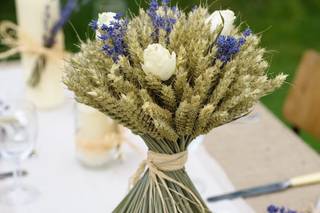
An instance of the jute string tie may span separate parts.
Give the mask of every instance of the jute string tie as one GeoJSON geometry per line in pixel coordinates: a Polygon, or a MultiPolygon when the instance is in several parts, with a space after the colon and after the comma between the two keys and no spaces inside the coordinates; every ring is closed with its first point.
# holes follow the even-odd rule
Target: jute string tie
{"type": "MultiPolygon", "coordinates": [[[[176,171],[184,168],[188,158],[188,152],[186,151],[178,153],[173,154],[169,154],[157,153],[152,151],[148,151],[147,155],[147,159],[142,162],[135,173],[132,177],[130,181],[130,188],[134,186],[140,179],[146,169],[149,169],[149,175],[151,179],[150,187],[156,187],[159,193],[163,206],[165,206],[163,196],[160,189],[160,183],[162,185],[170,197],[171,202],[174,209],[174,213],[178,212],[175,201],[172,196],[172,189],[169,188],[166,182],[167,181],[171,182],[179,186],[193,197],[194,201],[191,201],[196,205],[200,206],[200,207],[204,213],[205,209],[202,203],[194,193],[187,187],[164,173],[165,172],[176,171]]],[[[182,197],[186,199],[185,196],[174,190],[174,193],[178,194],[182,197]]]]}
{"type": "Polygon", "coordinates": [[[5,59],[16,54],[21,53],[26,53],[38,55],[44,55],[47,57],[59,58],[63,58],[65,54],[64,49],[55,47],[49,48],[44,47],[42,43],[36,41],[24,32],[22,31],[20,27],[12,22],[8,21],[4,21],[0,23],[0,37],[1,43],[9,48],[7,51],[0,53],[0,59],[5,59]]]}

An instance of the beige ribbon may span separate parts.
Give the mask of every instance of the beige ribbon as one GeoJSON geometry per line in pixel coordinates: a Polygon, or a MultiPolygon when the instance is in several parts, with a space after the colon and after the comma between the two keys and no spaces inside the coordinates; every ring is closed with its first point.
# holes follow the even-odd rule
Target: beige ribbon
{"type": "MultiPolygon", "coordinates": [[[[206,212],[205,208],[201,202],[198,198],[189,188],[165,174],[164,171],[176,171],[184,168],[188,158],[188,152],[186,151],[174,154],[164,154],[148,151],[147,159],[142,162],[135,173],[132,177],[130,183],[131,188],[138,182],[146,168],[150,169],[149,170],[149,174],[151,179],[151,187],[155,186],[160,195],[160,198],[163,205],[165,208],[164,200],[160,188],[161,183],[165,189],[170,197],[171,202],[174,209],[174,213],[181,212],[177,208],[175,201],[173,198],[171,193],[172,189],[169,189],[165,181],[169,181],[178,185],[192,196],[201,209],[202,212],[206,212]]],[[[187,199],[191,202],[194,202],[187,198],[183,195],[176,191],[173,191],[186,199],[187,199]]]]}
{"type": "Polygon", "coordinates": [[[44,55],[48,57],[61,58],[66,54],[61,47],[49,48],[44,47],[41,42],[37,42],[20,29],[17,25],[12,22],[8,21],[4,21],[0,23],[0,35],[1,43],[10,48],[7,51],[0,53],[0,59],[5,59],[16,54],[21,53],[28,53],[38,55],[44,55]]]}

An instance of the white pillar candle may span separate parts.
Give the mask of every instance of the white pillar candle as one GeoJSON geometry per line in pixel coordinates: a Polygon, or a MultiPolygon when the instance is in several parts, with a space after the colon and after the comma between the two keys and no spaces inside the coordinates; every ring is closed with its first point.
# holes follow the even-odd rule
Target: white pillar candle
{"type": "Polygon", "coordinates": [[[77,104],[77,108],[78,113],[77,118],[77,124],[80,131],[78,132],[80,133],[83,140],[100,140],[104,138],[107,131],[110,130],[110,125],[112,124],[112,120],[109,118],[104,114],[93,108],[83,104],[77,104]]]}
{"type": "Polygon", "coordinates": [[[121,133],[117,124],[104,114],[95,109],[82,104],[77,104],[77,122],[76,145],[76,153],[79,160],[86,165],[91,166],[100,166],[106,163],[111,160],[114,156],[117,147],[122,142],[121,133]]]}
{"type": "MultiPolygon", "coordinates": [[[[46,6],[50,4],[50,18],[48,22],[49,30],[59,18],[60,10],[59,0],[15,0],[18,22],[21,32],[27,35],[35,42],[42,44],[45,31],[44,23],[46,6]]],[[[26,97],[30,100],[40,109],[46,109],[55,107],[63,103],[65,99],[62,81],[61,80],[63,65],[62,55],[61,58],[54,57],[50,57],[47,59],[46,68],[42,73],[40,82],[36,87],[32,88],[26,84],[26,97]]],[[[24,71],[24,76],[25,82],[27,82],[35,65],[37,57],[35,54],[27,53],[22,53],[22,63],[24,71]]],[[[63,49],[64,47],[64,41],[62,31],[57,36],[55,46],[52,48],[63,49]]]]}

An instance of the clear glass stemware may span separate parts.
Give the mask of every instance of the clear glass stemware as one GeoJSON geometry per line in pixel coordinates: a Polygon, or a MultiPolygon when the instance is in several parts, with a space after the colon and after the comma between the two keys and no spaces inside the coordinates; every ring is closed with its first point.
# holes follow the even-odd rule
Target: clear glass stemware
{"type": "Polygon", "coordinates": [[[24,100],[7,100],[0,103],[0,154],[3,159],[14,163],[15,167],[13,178],[13,184],[10,185],[0,190],[0,202],[9,205],[19,205],[32,202],[37,197],[38,193],[34,188],[25,185],[20,182],[21,167],[21,163],[30,156],[35,147],[37,131],[37,117],[35,108],[31,103],[24,100]]]}

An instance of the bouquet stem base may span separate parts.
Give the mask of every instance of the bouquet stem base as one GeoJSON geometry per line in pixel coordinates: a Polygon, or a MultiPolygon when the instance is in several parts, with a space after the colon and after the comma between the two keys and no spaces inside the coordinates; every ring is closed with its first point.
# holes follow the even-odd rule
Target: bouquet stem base
{"type": "Polygon", "coordinates": [[[113,213],[135,212],[140,213],[173,213],[177,212],[190,213],[206,213],[210,212],[205,203],[197,191],[185,170],[182,169],[177,171],[165,172],[163,173],[189,189],[190,191],[187,191],[179,185],[171,181],[163,180],[156,177],[157,182],[150,176],[154,175],[148,169],[143,176],[131,190],[128,194],[116,208],[113,213]],[[192,194],[190,194],[191,190],[192,194]]]}

